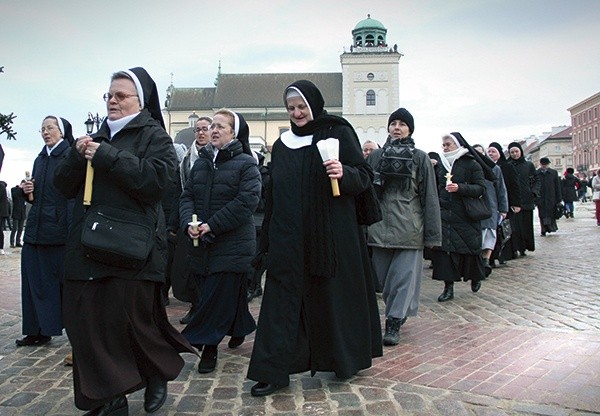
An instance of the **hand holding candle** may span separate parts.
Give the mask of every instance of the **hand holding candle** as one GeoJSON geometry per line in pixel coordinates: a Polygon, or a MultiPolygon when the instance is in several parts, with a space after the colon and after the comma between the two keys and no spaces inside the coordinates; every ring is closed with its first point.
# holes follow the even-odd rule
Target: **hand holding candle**
{"type": "Polygon", "coordinates": [[[34,181],[31,176],[31,172],[27,171],[25,173],[25,178],[26,182],[23,184],[22,188],[24,192],[28,195],[28,201],[33,203],[34,197],[33,193],[34,185],[33,183],[34,181]]]}
{"type": "Polygon", "coordinates": [[[445,174],[446,181],[446,185],[448,185],[452,183],[452,180],[451,179],[453,175],[449,172],[445,174]]]}
{"type": "Polygon", "coordinates": [[[338,160],[339,156],[339,140],[334,138],[329,138],[325,140],[321,140],[317,142],[317,147],[331,179],[332,193],[334,197],[340,196],[339,186],[337,178],[331,176],[337,176],[341,177],[343,173],[343,169],[338,160]]]}
{"type": "MultiPolygon", "coordinates": [[[[195,234],[196,232],[197,234],[199,225],[203,223],[202,222],[198,220],[197,215],[193,213],[192,217],[192,221],[187,224],[191,227],[195,234]]],[[[199,246],[198,237],[194,237],[196,238],[193,238],[193,244],[194,248],[199,246]]]]}

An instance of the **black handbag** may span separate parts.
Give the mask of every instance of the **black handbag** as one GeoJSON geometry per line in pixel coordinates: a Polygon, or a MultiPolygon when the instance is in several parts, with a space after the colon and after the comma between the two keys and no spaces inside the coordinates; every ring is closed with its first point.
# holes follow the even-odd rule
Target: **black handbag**
{"type": "Polygon", "coordinates": [[[512,235],[512,227],[511,223],[509,219],[505,219],[498,225],[497,230],[497,237],[503,247],[508,241],[512,235]]]}
{"type": "Polygon", "coordinates": [[[561,218],[564,214],[565,211],[564,206],[562,202],[560,202],[555,206],[554,215],[554,219],[557,220],[561,218]]]}
{"type": "Polygon", "coordinates": [[[486,219],[491,217],[492,213],[491,209],[488,203],[486,196],[484,191],[484,194],[479,197],[475,198],[471,197],[464,197],[463,200],[467,216],[472,220],[477,221],[486,219]]]}
{"type": "Polygon", "coordinates": [[[147,261],[153,246],[155,238],[156,221],[152,220],[147,214],[126,209],[100,205],[90,207],[85,215],[81,236],[81,241],[86,257],[107,265],[136,270],[141,270],[147,261]]]}
{"type": "Polygon", "coordinates": [[[356,214],[359,225],[371,225],[382,220],[382,214],[380,202],[375,191],[374,187],[372,184],[364,191],[355,197],[356,214]]]}

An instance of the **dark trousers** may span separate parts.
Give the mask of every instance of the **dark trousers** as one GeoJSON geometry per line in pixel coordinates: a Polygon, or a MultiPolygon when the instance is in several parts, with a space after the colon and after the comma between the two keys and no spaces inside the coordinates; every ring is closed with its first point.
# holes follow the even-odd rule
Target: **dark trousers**
{"type": "Polygon", "coordinates": [[[20,219],[14,219],[13,217],[13,224],[9,239],[11,247],[12,246],[16,244],[20,245],[22,244],[21,240],[22,232],[23,232],[24,220],[20,219]]]}

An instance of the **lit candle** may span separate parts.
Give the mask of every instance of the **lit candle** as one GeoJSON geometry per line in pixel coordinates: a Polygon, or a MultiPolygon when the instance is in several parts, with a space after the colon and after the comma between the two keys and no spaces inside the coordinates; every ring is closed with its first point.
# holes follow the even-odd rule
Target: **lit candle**
{"type": "Polygon", "coordinates": [[[452,180],[451,179],[453,175],[452,174],[448,172],[445,176],[446,180],[446,185],[448,185],[452,183],[452,180]]]}

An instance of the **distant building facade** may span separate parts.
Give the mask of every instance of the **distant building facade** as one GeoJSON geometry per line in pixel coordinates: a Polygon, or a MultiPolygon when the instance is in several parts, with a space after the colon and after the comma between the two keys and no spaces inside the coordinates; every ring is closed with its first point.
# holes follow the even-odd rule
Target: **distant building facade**
{"type": "Polygon", "coordinates": [[[342,73],[283,73],[261,74],[220,74],[220,68],[214,87],[175,88],[172,84],[168,89],[163,114],[169,134],[179,143],[191,144],[194,138],[192,129],[200,116],[211,116],[218,108],[226,107],[242,114],[249,125],[251,146],[255,150],[265,152],[284,131],[289,129],[290,123],[283,103],[283,91],[286,86],[299,79],[311,80],[320,88],[325,100],[325,108],[329,113],[346,117],[355,128],[362,142],[369,139],[383,144],[387,136],[387,118],[399,105],[399,61],[402,55],[395,45],[389,48],[386,37],[387,30],[382,23],[369,16],[357,24],[352,32],[353,44],[340,57],[342,73]]]}
{"type": "Polygon", "coordinates": [[[572,138],[573,148],[574,168],[579,172],[584,173],[589,176],[591,172],[600,168],[600,142],[599,138],[600,122],[600,92],[566,109],[571,113],[572,138]]]}
{"type": "Polygon", "coordinates": [[[569,167],[573,167],[573,150],[571,132],[573,127],[567,126],[562,126],[559,128],[552,128],[556,133],[551,134],[542,141],[534,148],[529,152],[531,161],[537,166],[539,166],[539,160],[546,156],[551,162],[550,166],[561,174],[569,167]]]}

